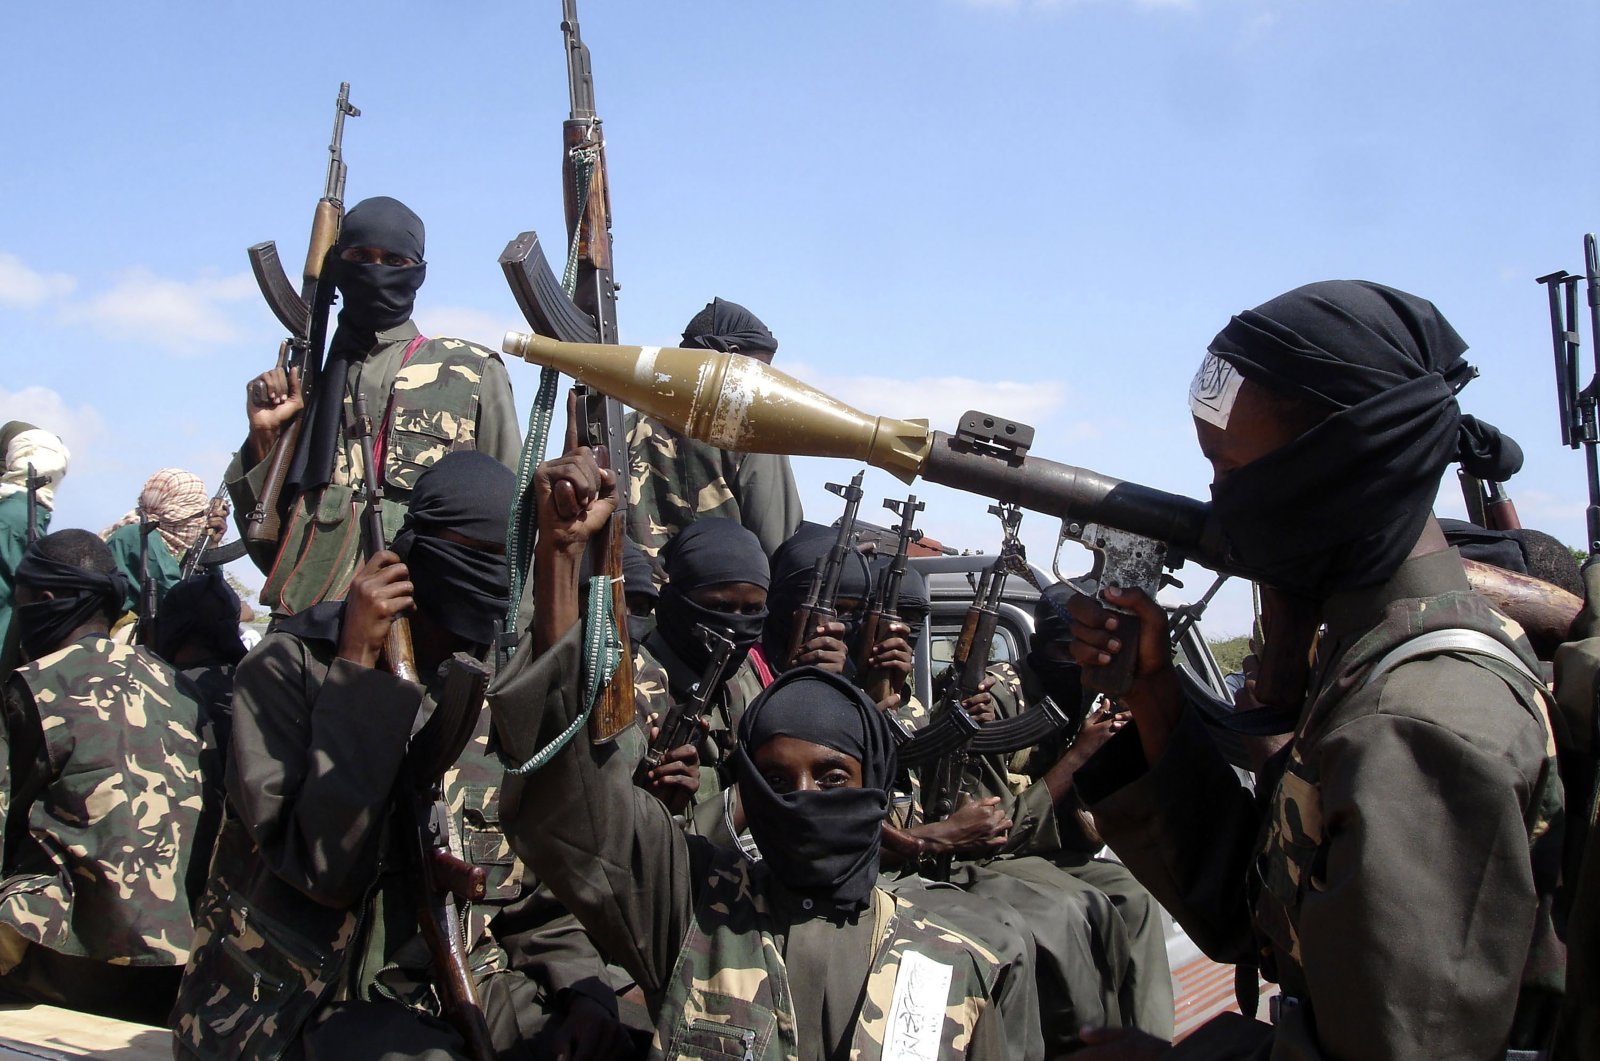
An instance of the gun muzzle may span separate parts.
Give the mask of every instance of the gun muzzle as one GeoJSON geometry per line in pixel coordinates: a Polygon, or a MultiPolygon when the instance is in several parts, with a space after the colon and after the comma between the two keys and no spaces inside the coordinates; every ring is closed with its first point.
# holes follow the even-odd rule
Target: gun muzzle
{"type": "Polygon", "coordinates": [[[691,437],[727,450],[854,459],[876,466],[909,483],[919,474],[930,451],[931,437],[926,421],[870,416],[755,359],[732,353],[664,347],[642,347],[567,343],[510,330],[503,340],[503,352],[561,371],[638,410],[666,422],[691,437]]]}

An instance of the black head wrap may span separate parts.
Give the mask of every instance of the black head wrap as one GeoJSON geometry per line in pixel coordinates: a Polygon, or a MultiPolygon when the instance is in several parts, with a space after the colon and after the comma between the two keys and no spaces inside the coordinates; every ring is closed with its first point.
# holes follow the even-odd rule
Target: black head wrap
{"type": "Polygon", "coordinates": [[[375,332],[395,327],[411,317],[416,294],[425,279],[424,224],[413,211],[396,199],[380,196],[363,200],[347,212],[329,264],[335,284],[345,300],[339,316],[340,331],[349,330],[370,339],[375,332]],[[416,265],[398,267],[381,264],[345,262],[338,254],[351,247],[374,247],[412,259],[416,265]]]}
{"type": "Polygon", "coordinates": [[[1475,374],[1461,356],[1467,345],[1429,301],[1366,281],[1330,281],[1300,287],[1233,318],[1211,343],[1210,352],[1235,367],[1246,380],[1328,411],[1327,418],[1287,445],[1235,471],[1212,487],[1214,520],[1236,565],[1274,587],[1321,597],[1338,589],[1381,583],[1392,575],[1415,543],[1428,516],[1445,466],[1463,456],[1464,440],[1483,450],[1488,426],[1474,421],[1465,435],[1455,395],[1475,374]]]}
{"type": "Polygon", "coordinates": [[[232,664],[237,663],[247,652],[239,633],[240,600],[217,567],[182,580],[167,591],[156,619],[152,647],[158,656],[175,665],[179,651],[187,644],[194,644],[210,658],[232,664]]]}
{"type": "Polygon", "coordinates": [[[343,220],[339,240],[330,250],[322,273],[345,298],[319,379],[324,382],[312,394],[308,431],[304,432],[289,473],[285,505],[298,493],[326,486],[330,479],[343,409],[343,387],[350,364],[365,357],[375,344],[377,332],[396,327],[411,317],[417,292],[425,279],[424,227],[420,218],[399,200],[381,196],[363,200],[349,210],[343,220]],[[414,259],[417,265],[397,267],[380,264],[345,262],[339,254],[351,247],[375,247],[414,259]]]}
{"type": "MultiPolygon", "coordinates": [[[[829,553],[837,536],[837,529],[803,521],[794,534],[775,550],[771,563],[771,584],[768,596],[768,617],[762,639],[764,653],[772,666],[782,668],[792,635],[794,612],[804,601],[818,561],[829,553]]],[[[842,567],[838,590],[838,597],[865,599],[869,592],[869,567],[865,556],[853,551],[842,567]]],[[[843,618],[847,629],[844,639],[848,644],[853,636],[852,619],[843,618]]]]}
{"type": "Polygon", "coordinates": [[[730,583],[748,583],[766,589],[770,584],[768,560],[755,534],[733,520],[716,518],[695,521],[665,544],[661,553],[668,580],[661,590],[656,610],[656,628],[675,653],[696,672],[703,670],[711,655],[695,629],[704,626],[734,641],[734,664],[740,663],[761,635],[768,612],[737,614],[705,607],[691,599],[689,594],[701,588],[730,583]]]}
{"type": "Polygon", "coordinates": [[[1048,651],[1045,646],[1071,641],[1070,622],[1066,607],[1075,596],[1095,594],[1097,587],[1092,580],[1059,581],[1045,588],[1034,607],[1035,627],[1026,661],[1029,670],[1047,694],[1061,707],[1069,712],[1077,710],[1082,700],[1081,668],[1075,662],[1048,651]]]}
{"type": "Polygon", "coordinates": [[[15,607],[15,620],[22,649],[30,659],[39,659],[60,649],[70,633],[99,615],[109,622],[118,613],[128,592],[127,579],[115,568],[108,548],[95,536],[82,531],[67,530],[57,534],[83,536],[85,548],[104,553],[104,570],[92,570],[49,554],[62,542],[56,534],[48,535],[28,546],[15,571],[15,581],[36,591],[52,593],[52,597],[15,607]]]}
{"type": "Polygon", "coordinates": [[[725,352],[776,352],[779,343],[761,320],[741,305],[715,298],[687,324],[682,337],[682,345],[686,348],[715,350],[725,352]]]}
{"type": "Polygon", "coordinates": [[[895,747],[886,717],[859,690],[842,677],[810,666],[787,671],[752,702],[738,722],[738,742],[732,757],[743,808],[754,840],[777,878],[785,887],[849,913],[866,907],[878,875],[881,826],[889,809],[891,784],[896,771],[895,747]],[[773,792],[750,755],[777,736],[788,736],[826,746],[860,761],[863,787],[782,793],[773,792]]]}
{"type": "Polygon", "coordinates": [[[624,550],[623,565],[624,588],[627,595],[639,594],[655,598],[659,596],[659,590],[656,584],[654,564],[646,553],[632,538],[624,536],[623,541],[624,550]]]}
{"type": "Polygon", "coordinates": [[[404,522],[392,548],[408,565],[417,607],[450,632],[474,644],[485,645],[492,641],[495,620],[505,614],[509,596],[509,575],[504,553],[440,538],[444,530],[502,549],[515,487],[515,475],[491,456],[476,450],[459,450],[447,454],[418,477],[404,522]]]}

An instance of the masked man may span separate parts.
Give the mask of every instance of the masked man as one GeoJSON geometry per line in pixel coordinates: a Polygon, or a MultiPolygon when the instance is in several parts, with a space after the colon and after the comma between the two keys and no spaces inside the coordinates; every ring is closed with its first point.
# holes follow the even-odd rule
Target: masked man
{"type": "Polygon", "coordinates": [[[55,490],[67,472],[70,454],[58,436],[20,421],[11,421],[0,428],[0,681],[10,672],[19,656],[11,629],[16,570],[30,541],[46,532],[52,514],[55,490]],[[30,465],[34,476],[31,488],[29,482],[30,465]],[[28,526],[31,513],[33,526],[28,526]]]}
{"type": "MultiPolygon", "coordinates": [[[[660,590],[655,627],[642,643],[645,654],[664,669],[668,679],[666,702],[681,704],[693,696],[713,653],[706,638],[709,632],[732,642],[732,653],[711,697],[706,736],[700,743],[700,783],[696,801],[703,801],[721,792],[718,769],[731,751],[732,733],[739,717],[764,684],[747,662],[748,651],[759,639],[767,614],[768,560],[754,534],[731,520],[712,518],[697,521],[668,542],[662,553],[669,582],[660,590]]],[[[652,706],[653,714],[665,711],[666,704],[652,706]]]]}
{"type": "MultiPolygon", "coordinates": [[[[449,453],[419,477],[394,550],[379,552],[360,571],[345,601],[324,603],[283,622],[241,663],[236,674],[228,803],[174,1020],[179,1057],[364,1056],[451,1058],[465,1054],[463,1039],[439,1014],[438,986],[445,974],[431,960],[419,930],[415,880],[405,868],[415,830],[405,833],[396,806],[418,781],[414,765],[432,754],[437,727],[424,728],[442,707],[443,664],[459,651],[483,657],[508,600],[503,540],[514,487],[513,473],[484,453],[449,453]],[[420,685],[379,664],[393,619],[407,614],[420,685]]],[[[461,926],[473,947],[469,958],[495,1047],[514,1058],[540,1029],[545,1006],[532,985],[508,970],[504,953],[484,931],[484,917],[520,894],[520,876],[495,827],[500,764],[468,748],[447,779],[446,795],[462,849],[487,874],[487,904],[471,904],[461,926]]]]}
{"type": "MultiPolygon", "coordinates": [[[[1538,662],[1516,626],[1469,589],[1458,552],[1449,548],[1430,510],[1443,470],[1457,458],[1479,477],[1493,479],[1491,429],[1461,414],[1454,393],[1473,376],[1460,337],[1430,302],[1374,283],[1338,281],[1307,285],[1235,317],[1215,338],[1190,394],[1200,448],[1214,467],[1212,515],[1231,562],[1313,615],[1297,643],[1275,646],[1269,631],[1255,688],[1263,707],[1286,712],[1294,734],[1260,774],[1254,794],[1244,789],[1178,686],[1162,609],[1141,593],[1107,590],[1107,600],[1140,616],[1139,636],[1123,641],[1117,615],[1084,596],[1070,602],[1074,657],[1088,672],[1134,652],[1136,684],[1121,700],[1134,722],[1106,744],[1075,780],[1111,847],[1212,958],[1252,964],[1281,986],[1274,1024],[1209,1025],[1183,1047],[1208,1057],[1485,1058],[1542,1046],[1561,990],[1562,952],[1550,929],[1549,902],[1559,861],[1561,796],[1538,662]],[[1268,660],[1307,661],[1319,624],[1314,665],[1300,691],[1281,701],[1266,694],[1289,686],[1267,667],[1268,660]]],[[[1150,1056],[1156,1049],[1128,1033],[1104,1033],[1100,1056],[1150,1056]]]]}
{"type": "MultiPolygon", "coordinates": [[[[729,452],[686,437],[652,417],[632,413],[627,424],[630,468],[628,534],[654,557],[671,537],[700,518],[717,517],[734,520],[754,533],[769,556],[794,532],[802,518],[801,504],[788,456],[729,452]]],[[[770,364],[778,343],[763,323],[743,306],[716,298],[691,320],[682,335],[682,347],[738,353],[770,364]]]]}
{"type": "MultiPolygon", "coordinates": [[[[568,743],[543,769],[513,779],[503,805],[513,843],[609,954],[626,967],[644,990],[657,1025],[651,1057],[726,1055],[756,1059],[929,1056],[1004,1057],[1005,1040],[990,999],[997,969],[977,945],[875,887],[881,826],[887,813],[895,760],[888,720],[858,690],[833,674],[801,667],[784,676],[751,704],[739,722],[734,770],[755,838],[769,858],[757,864],[682,832],[660,801],[630,785],[630,763],[581,739],[568,743]]],[[[611,512],[612,477],[582,450],[541,467],[536,480],[541,529],[535,562],[540,588],[534,622],[490,700],[503,750],[513,759],[529,758],[581,716],[578,574],[584,545],[611,512]]]]}
{"type": "Polygon", "coordinates": [[[374,458],[382,478],[385,539],[392,542],[420,473],[450,451],[476,448],[512,468],[521,448],[509,380],[497,354],[459,339],[423,337],[411,319],[415,297],[425,275],[423,221],[393,198],[378,197],[361,201],[349,211],[324,269],[344,300],[308,410],[300,392],[302,381],[274,368],[248,384],[249,435],[227,476],[242,531],[258,505],[275,447],[292,421],[305,414],[280,501],[283,530],[276,556],[261,567],[269,578],[260,598],[279,616],[293,614],[323,600],[341,599],[357,567],[362,536],[356,530],[353,494],[366,477],[359,443],[349,428],[356,393],[362,395],[374,430],[374,458]]]}
{"type": "Polygon", "coordinates": [[[0,792],[6,834],[0,884],[0,995],[98,1012],[145,1023],[161,1023],[170,1008],[193,932],[186,882],[190,861],[207,857],[196,849],[202,801],[198,704],[189,684],[152,653],[110,641],[109,627],[126,590],[106,545],[90,532],[65,529],[31,545],[18,569],[16,622],[24,654],[31,659],[6,681],[3,704],[5,749],[0,749],[0,767],[10,766],[0,792]]]}
{"type": "Polygon", "coordinates": [[[180,578],[180,563],[187,551],[195,546],[205,533],[220,537],[224,529],[227,512],[226,502],[213,512],[210,493],[205,482],[192,472],[176,468],[163,468],[151,476],[142,487],[136,506],[101,533],[131,589],[123,603],[123,612],[137,612],[142,589],[149,581],[157,607],[180,578]]]}

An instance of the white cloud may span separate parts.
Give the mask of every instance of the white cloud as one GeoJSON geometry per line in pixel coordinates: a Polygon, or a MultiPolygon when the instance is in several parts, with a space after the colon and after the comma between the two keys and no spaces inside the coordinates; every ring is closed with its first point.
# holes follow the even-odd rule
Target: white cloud
{"type": "Polygon", "coordinates": [[[501,340],[506,330],[523,325],[519,318],[471,307],[431,306],[418,316],[417,324],[423,334],[434,337],[451,337],[465,339],[495,351],[499,350],[501,340]]]}
{"type": "Polygon", "coordinates": [[[141,339],[182,355],[202,354],[214,346],[238,342],[243,336],[226,307],[251,297],[257,289],[249,273],[226,276],[204,276],[187,282],[159,276],[144,268],[124,272],[110,289],[80,305],[67,308],[66,313],[85,319],[105,336],[122,340],[141,339]]]}
{"type": "Polygon", "coordinates": [[[45,387],[32,386],[13,391],[0,387],[0,423],[18,419],[53,432],[62,438],[72,455],[72,466],[79,465],[86,454],[92,452],[106,437],[106,423],[96,408],[90,405],[71,406],[56,392],[45,387]]]}
{"type": "Polygon", "coordinates": [[[981,380],[958,376],[904,377],[837,375],[818,373],[802,362],[783,364],[783,370],[872,415],[926,418],[933,427],[951,431],[963,412],[974,410],[1001,413],[1009,418],[1035,425],[1058,411],[1066,399],[1066,387],[1054,380],[1030,381],[981,380]]]}
{"type": "Polygon", "coordinates": [[[57,273],[43,273],[33,270],[16,255],[0,251],[0,305],[22,309],[32,309],[48,302],[59,300],[69,295],[76,288],[76,280],[69,275],[57,273]]]}

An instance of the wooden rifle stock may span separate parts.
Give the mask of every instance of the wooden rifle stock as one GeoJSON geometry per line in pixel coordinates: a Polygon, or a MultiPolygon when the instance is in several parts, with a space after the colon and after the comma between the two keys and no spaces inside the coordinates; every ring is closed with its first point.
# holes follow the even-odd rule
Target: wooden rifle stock
{"type": "Polygon", "coordinates": [[[462,1036],[473,1061],[491,1061],[496,1056],[471,967],[462,919],[456,904],[481,900],[486,892],[486,871],[462,858],[452,850],[449,807],[444,798],[442,778],[470,740],[480,714],[490,670],[471,657],[459,653],[448,662],[434,712],[413,739],[397,788],[398,812],[407,875],[419,926],[434,966],[437,987],[446,1016],[462,1036]]]}
{"type": "MultiPolygon", "coordinates": [[[[636,722],[637,714],[634,690],[633,660],[626,636],[628,625],[622,566],[624,529],[622,520],[613,515],[605,533],[598,541],[603,545],[592,552],[597,571],[604,573],[610,596],[609,606],[614,629],[623,632],[623,644],[618,656],[616,669],[600,691],[589,724],[591,743],[598,744],[610,742],[636,722]]],[[[627,490],[625,481],[619,479],[618,489],[627,490]]]]}
{"type": "Polygon", "coordinates": [[[1582,598],[1533,576],[1509,571],[1464,558],[1463,563],[1470,586],[1522,627],[1539,659],[1552,660],[1556,649],[1569,638],[1573,625],[1583,607],[1582,598]]]}
{"type": "MultiPolygon", "coordinates": [[[[375,466],[374,427],[368,414],[364,395],[357,393],[353,396],[354,416],[350,427],[359,444],[363,463],[364,510],[361,516],[366,560],[387,548],[382,516],[382,501],[381,470],[375,466]]],[[[421,684],[414,657],[409,622],[404,616],[396,616],[391,623],[384,648],[384,657],[393,673],[404,680],[421,684]]]]}

